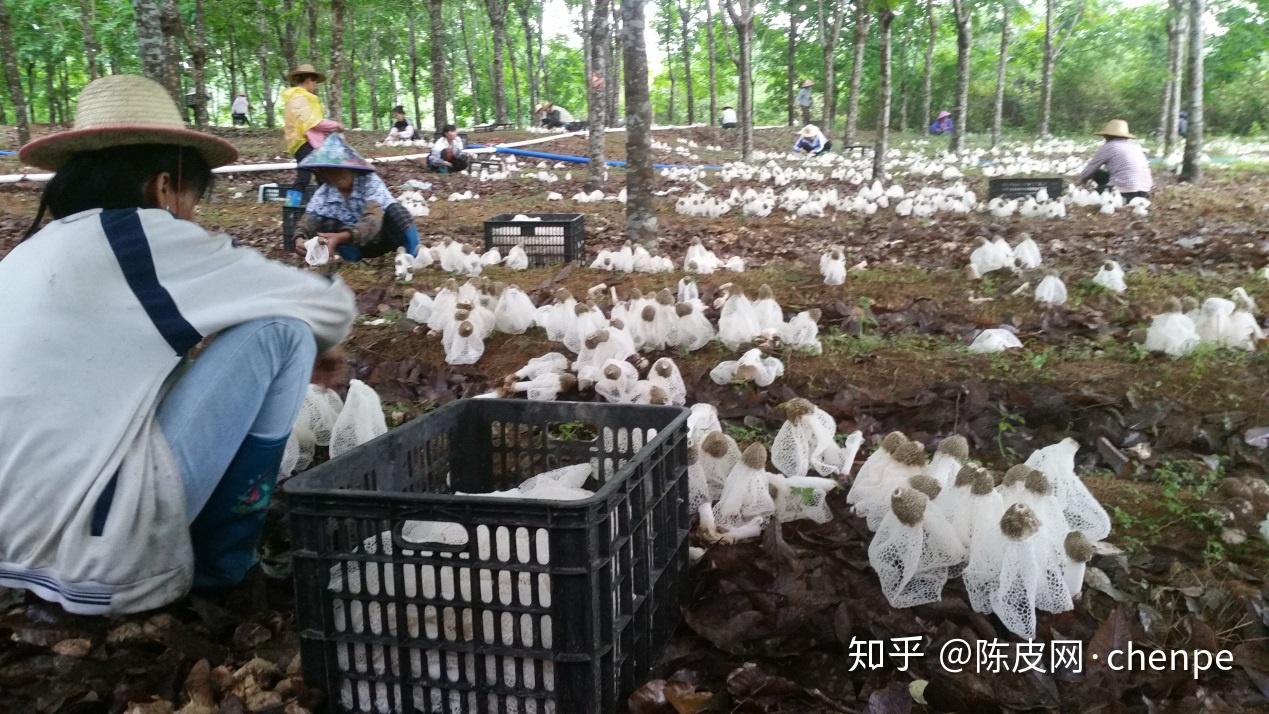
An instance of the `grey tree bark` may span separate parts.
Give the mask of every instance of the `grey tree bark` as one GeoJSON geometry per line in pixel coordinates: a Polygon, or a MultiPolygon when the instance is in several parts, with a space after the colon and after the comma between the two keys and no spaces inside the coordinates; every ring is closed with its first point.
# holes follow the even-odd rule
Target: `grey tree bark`
{"type": "MultiPolygon", "coordinates": [[[[381,113],[378,94],[378,79],[380,66],[378,57],[379,47],[380,29],[376,24],[371,31],[370,42],[366,49],[366,60],[369,66],[366,76],[368,86],[370,105],[369,111],[372,130],[381,130],[381,113]]],[[[416,127],[418,121],[416,108],[416,127]]]]}
{"type": "MultiPolygon", "coordinates": [[[[416,6],[411,3],[408,9],[408,33],[409,37],[408,54],[410,65],[410,91],[413,103],[415,125],[421,128],[421,119],[420,90],[418,80],[417,26],[416,6]]],[[[441,125],[433,127],[439,131],[441,125]]],[[[431,42],[437,42],[434,37],[431,42]]]]}
{"type": "Polygon", "coordinates": [[[626,232],[628,240],[645,245],[654,245],[657,239],[658,223],[652,194],[654,178],[651,144],[652,111],[648,84],[649,78],[645,34],[644,0],[621,0],[622,43],[626,116],[627,191],[626,214],[626,232]]]}
{"type": "Polygon", "coordinates": [[[437,130],[448,123],[447,100],[447,70],[445,58],[445,30],[444,26],[442,0],[428,0],[430,40],[432,97],[433,103],[433,120],[437,130]]]}
{"type": "Polygon", "coordinates": [[[81,31],[83,35],[83,41],[85,56],[85,63],[89,76],[90,81],[99,78],[99,73],[96,58],[99,50],[94,31],[95,11],[91,0],[79,0],[81,19],[81,31]]]}
{"type": "Polygon", "coordinates": [[[1045,0],[1045,27],[1042,64],[1040,135],[1050,136],[1053,75],[1055,65],[1074,27],[1078,22],[1083,11],[1084,0],[1078,0],[1074,12],[1060,27],[1055,28],[1055,0],[1045,0]]]}
{"type": "Polygon", "coordinates": [[[892,88],[892,66],[891,29],[895,14],[888,8],[883,7],[878,13],[880,40],[879,110],[877,124],[877,134],[874,145],[872,175],[873,180],[885,180],[884,166],[888,143],[892,88]]]}
{"type": "Polygon", "coordinates": [[[359,116],[357,98],[357,87],[358,73],[356,67],[356,60],[359,47],[355,40],[356,36],[355,27],[356,5],[354,5],[351,12],[347,18],[347,35],[353,39],[347,51],[347,66],[346,76],[347,80],[345,90],[348,99],[346,103],[349,109],[350,122],[349,126],[354,129],[359,128],[359,116]]]}
{"type": "Polygon", "coordinates": [[[795,100],[795,85],[797,81],[796,59],[798,20],[795,14],[800,4],[798,0],[788,0],[786,7],[789,23],[786,60],[786,89],[787,125],[791,127],[795,124],[796,111],[795,100]]]}
{"type": "Polygon", "coordinates": [[[473,123],[483,123],[483,117],[479,100],[478,82],[472,50],[468,35],[466,21],[465,22],[466,13],[459,12],[460,28],[463,40],[463,45],[470,84],[473,118],[473,123]]]}
{"type": "Polygon", "coordinates": [[[710,92],[709,102],[710,122],[711,126],[718,126],[717,76],[714,14],[712,8],[712,0],[705,0],[708,62],[709,88],[710,92]]]}
{"type": "MultiPolygon", "coordinates": [[[[858,124],[858,115],[860,87],[866,42],[872,15],[868,8],[867,0],[857,0],[855,19],[853,56],[848,101],[848,113],[845,137],[845,145],[855,144],[858,124]]],[[[834,115],[830,113],[830,126],[834,115]]],[[[831,109],[835,113],[835,106],[831,109]]]]}
{"type": "Polygon", "coordinates": [[[1001,3],[1002,25],[998,59],[993,118],[991,130],[991,147],[996,147],[1000,140],[1002,128],[1006,73],[1008,56],[1011,9],[1009,0],[1005,0],[1001,3]]]}
{"type": "Polygon", "coordinates": [[[968,5],[968,0],[952,0],[957,32],[957,70],[956,99],[954,115],[954,125],[951,138],[950,151],[958,154],[963,146],[963,138],[967,130],[969,84],[970,76],[970,51],[972,47],[972,13],[968,5]]]}
{"type": "Polygon", "coordinates": [[[183,33],[183,29],[178,6],[175,0],[161,0],[160,11],[160,22],[163,39],[164,65],[164,83],[170,93],[176,100],[184,116],[185,110],[185,103],[181,88],[181,82],[180,53],[178,39],[183,33]]]}
{"type": "Polygon", "coordinates": [[[30,139],[29,119],[26,94],[23,90],[12,34],[11,22],[7,2],[0,1],[0,59],[9,96],[14,109],[19,146],[27,143],[30,139]]]}
{"type": "Polygon", "coordinates": [[[691,30],[691,25],[695,19],[696,9],[692,5],[691,0],[676,0],[675,5],[679,16],[680,38],[680,49],[684,71],[684,80],[686,88],[686,103],[688,124],[696,124],[694,90],[691,67],[691,54],[695,38],[691,30]]]}
{"type": "Polygon", "coordinates": [[[1169,37],[1169,57],[1168,76],[1165,86],[1164,98],[1160,124],[1160,134],[1164,156],[1170,154],[1179,136],[1179,113],[1181,108],[1184,83],[1183,73],[1186,66],[1185,58],[1186,34],[1188,22],[1184,0],[1170,0],[1169,37]]]}
{"type": "Polygon", "coordinates": [[[266,17],[272,17],[274,30],[288,71],[299,64],[297,53],[297,30],[295,18],[294,0],[281,0],[281,14],[267,9],[261,4],[261,12],[267,12],[266,17]]]}
{"type": "Polygon", "coordinates": [[[329,118],[342,123],[343,111],[342,101],[344,52],[343,36],[344,32],[344,15],[346,7],[345,0],[331,0],[331,38],[330,65],[327,83],[327,97],[329,118]]]}
{"type": "Polygon", "coordinates": [[[817,0],[818,33],[821,49],[823,82],[821,116],[822,128],[830,132],[835,119],[836,106],[835,51],[845,17],[848,0],[835,0],[831,17],[826,13],[824,0],[817,0]]]}
{"type": "Polygon", "coordinates": [[[194,0],[194,38],[190,45],[191,60],[195,99],[195,122],[198,127],[206,127],[209,123],[208,108],[208,96],[206,83],[207,45],[207,31],[205,13],[204,0],[194,0]]]}
{"type": "Polygon", "coordinates": [[[588,97],[588,145],[590,162],[588,166],[587,191],[593,191],[602,188],[607,170],[605,160],[605,149],[607,102],[607,69],[609,46],[609,27],[610,9],[609,0],[594,0],[590,22],[591,74],[587,79],[588,97]]]}
{"type": "Polygon", "coordinates": [[[517,13],[520,19],[525,43],[525,60],[526,74],[529,91],[529,100],[530,110],[539,103],[539,79],[537,70],[538,66],[534,56],[534,37],[532,24],[530,18],[531,11],[530,0],[519,0],[516,4],[517,13]]]}
{"type": "Polygon", "coordinates": [[[485,0],[493,36],[492,67],[492,76],[495,123],[507,123],[507,110],[506,93],[504,83],[504,51],[506,43],[506,21],[508,9],[508,0],[485,0]]]}
{"type": "MultiPolygon", "coordinates": [[[[164,44],[160,0],[133,0],[133,5],[139,56],[143,74],[167,87],[166,76],[167,71],[164,44]]],[[[173,93],[173,100],[177,98],[173,93]]]]}
{"type": "Polygon", "coordinates": [[[934,4],[934,0],[927,0],[926,9],[929,27],[929,34],[926,47],[922,91],[922,102],[921,127],[923,131],[931,124],[932,80],[933,59],[937,36],[937,18],[934,4]]]}
{"type": "Polygon", "coordinates": [[[271,128],[275,127],[274,97],[272,92],[275,76],[270,66],[270,54],[267,41],[267,34],[266,15],[262,1],[258,1],[257,26],[259,41],[257,48],[257,59],[259,64],[261,80],[261,94],[265,109],[266,127],[271,128]]]}
{"type": "Polygon", "coordinates": [[[307,54],[310,59],[317,56],[319,51],[318,43],[317,4],[317,0],[305,0],[305,11],[307,22],[307,46],[306,50],[307,54]]]}
{"type": "Polygon", "coordinates": [[[1204,70],[1202,21],[1205,8],[1205,0],[1189,0],[1188,15],[1188,81],[1189,93],[1187,107],[1187,128],[1180,180],[1198,183],[1202,178],[1201,156],[1203,151],[1204,107],[1204,70]]]}
{"type": "Polygon", "coordinates": [[[754,21],[754,0],[723,0],[723,4],[733,24],[737,36],[738,52],[736,59],[739,89],[738,94],[740,132],[742,161],[749,162],[753,157],[753,124],[754,118],[753,101],[752,52],[754,21]]]}
{"type": "Polygon", "coordinates": [[[619,89],[622,76],[621,63],[622,54],[620,50],[620,2],[610,2],[611,12],[608,73],[606,79],[606,96],[607,102],[606,123],[610,126],[618,125],[618,106],[621,93],[619,89]]]}

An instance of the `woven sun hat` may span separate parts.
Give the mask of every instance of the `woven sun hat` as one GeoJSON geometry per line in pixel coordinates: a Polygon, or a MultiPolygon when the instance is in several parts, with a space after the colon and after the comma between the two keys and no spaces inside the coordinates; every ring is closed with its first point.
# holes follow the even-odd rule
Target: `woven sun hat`
{"type": "Polygon", "coordinates": [[[799,133],[803,137],[810,138],[815,136],[819,131],[818,127],[812,124],[808,124],[801,129],[799,133]]]}
{"type": "Polygon", "coordinates": [[[311,75],[315,76],[318,82],[322,82],[326,80],[326,75],[318,70],[310,63],[302,63],[288,73],[287,77],[291,82],[295,82],[297,77],[307,75],[311,75]]]}
{"type": "Polygon", "coordinates": [[[336,168],[367,172],[375,171],[369,163],[347,144],[341,134],[336,133],[328,136],[321,147],[311,153],[298,164],[299,168],[309,169],[336,168]]]}
{"type": "Polygon", "coordinates": [[[1129,132],[1129,128],[1127,122],[1121,119],[1114,119],[1107,122],[1101,130],[1093,133],[1098,136],[1131,139],[1137,138],[1129,132]]]}
{"type": "Polygon", "coordinates": [[[937,115],[936,119],[940,119],[951,116],[951,113],[947,111],[942,111],[937,115]]]}
{"type": "Polygon", "coordinates": [[[134,75],[110,75],[93,81],[83,89],[78,98],[73,129],[48,135],[28,143],[19,150],[19,159],[29,165],[56,171],[76,153],[129,145],[156,144],[182,146],[196,150],[212,168],[232,163],[238,156],[238,150],[226,140],[187,128],[175,103],[162,85],[145,77],[134,75]]]}
{"type": "Polygon", "coordinates": [[[547,101],[543,101],[536,106],[534,110],[536,114],[537,113],[548,110],[553,106],[551,102],[547,101]]]}
{"type": "Polygon", "coordinates": [[[809,87],[815,86],[813,80],[807,79],[802,82],[800,86],[804,88],[809,87]]]}

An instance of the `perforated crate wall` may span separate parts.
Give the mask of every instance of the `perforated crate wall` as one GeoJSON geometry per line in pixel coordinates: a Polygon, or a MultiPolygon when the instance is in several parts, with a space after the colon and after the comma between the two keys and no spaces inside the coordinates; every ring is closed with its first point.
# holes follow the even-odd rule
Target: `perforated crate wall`
{"type": "Polygon", "coordinates": [[[686,411],[680,408],[479,399],[454,402],[289,481],[284,491],[289,506],[302,659],[307,683],[327,690],[334,705],[347,712],[438,711],[468,714],[612,712],[642,680],[677,623],[687,563],[686,411]],[[550,501],[454,495],[507,489],[540,472],[577,463],[591,463],[593,496],[583,501],[550,501]]]}
{"type": "Polygon", "coordinates": [[[583,256],[585,232],[583,215],[574,213],[537,213],[533,214],[501,214],[485,221],[485,250],[497,247],[504,256],[517,243],[522,244],[532,266],[539,266],[579,260],[583,256]],[[516,215],[523,215],[531,220],[513,220],[516,215]]]}

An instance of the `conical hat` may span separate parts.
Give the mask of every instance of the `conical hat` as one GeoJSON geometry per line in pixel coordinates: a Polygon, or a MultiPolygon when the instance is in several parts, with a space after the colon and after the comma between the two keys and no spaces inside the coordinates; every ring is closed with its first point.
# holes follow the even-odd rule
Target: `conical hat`
{"type": "Polygon", "coordinates": [[[1127,122],[1121,119],[1113,119],[1108,122],[1100,131],[1094,132],[1094,135],[1109,137],[1132,139],[1137,138],[1129,132],[1129,128],[1127,122]]]}
{"type": "Polygon", "coordinates": [[[329,168],[339,168],[367,172],[374,171],[373,167],[347,144],[341,134],[336,133],[328,136],[321,147],[311,153],[299,163],[298,167],[306,169],[329,168]]]}
{"type": "Polygon", "coordinates": [[[238,151],[232,144],[220,138],[187,128],[178,108],[164,87],[151,79],[135,75],[111,75],[92,81],[79,95],[73,128],[31,141],[20,149],[19,158],[24,163],[46,169],[57,170],[76,153],[127,145],[156,144],[188,147],[196,150],[212,168],[231,163],[238,158],[238,151]]]}

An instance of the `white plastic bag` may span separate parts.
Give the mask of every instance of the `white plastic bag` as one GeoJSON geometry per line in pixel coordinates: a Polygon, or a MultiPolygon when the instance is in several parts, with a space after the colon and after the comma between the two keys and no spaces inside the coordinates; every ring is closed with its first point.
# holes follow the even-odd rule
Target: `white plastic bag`
{"type": "Polygon", "coordinates": [[[333,427],[330,438],[330,457],[335,458],[387,432],[387,427],[380,399],[376,391],[360,380],[352,379],[349,385],[347,399],[333,427]]]}

